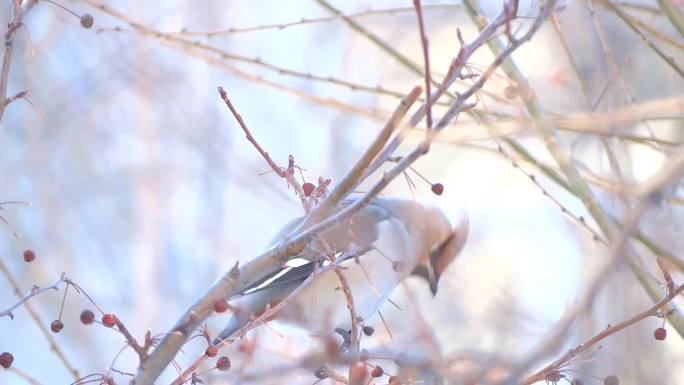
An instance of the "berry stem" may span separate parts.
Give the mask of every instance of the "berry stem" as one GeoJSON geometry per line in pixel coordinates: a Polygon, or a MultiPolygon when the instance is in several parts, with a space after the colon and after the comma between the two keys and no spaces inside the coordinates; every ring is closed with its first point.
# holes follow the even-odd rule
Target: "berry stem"
{"type": "Polygon", "coordinates": [[[65,302],[68,290],[70,285],[69,286],[69,281],[67,281],[66,284],[64,293],[60,308],[60,312],[59,315],[58,320],[61,320],[63,312],[65,302]]]}
{"type": "Polygon", "coordinates": [[[79,18],[81,18],[81,15],[78,14],[62,5],[54,1],[50,0],[41,0],[50,3],[57,7],[62,9],[71,14],[79,18]]]}

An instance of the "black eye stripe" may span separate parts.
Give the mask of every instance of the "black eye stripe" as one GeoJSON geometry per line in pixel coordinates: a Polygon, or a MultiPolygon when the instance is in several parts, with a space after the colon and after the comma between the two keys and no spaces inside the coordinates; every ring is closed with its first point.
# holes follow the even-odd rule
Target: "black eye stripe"
{"type": "Polygon", "coordinates": [[[444,240],[434,247],[431,253],[430,258],[430,264],[434,264],[439,256],[441,256],[445,249],[447,245],[455,236],[455,232],[451,232],[449,236],[444,240]]]}

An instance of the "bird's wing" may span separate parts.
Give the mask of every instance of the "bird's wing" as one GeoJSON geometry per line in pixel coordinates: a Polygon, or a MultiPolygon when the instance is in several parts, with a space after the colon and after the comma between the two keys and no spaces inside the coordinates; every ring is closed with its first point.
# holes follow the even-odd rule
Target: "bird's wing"
{"type": "MultiPolygon", "coordinates": [[[[379,225],[390,218],[389,214],[380,206],[371,203],[351,219],[332,227],[322,233],[322,237],[330,247],[337,251],[336,263],[339,263],[351,257],[357,257],[362,254],[359,250],[365,251],[373,247],[372,245],[377,241],[379,225]],[[351,252],[354,245],[355,252],[351,252]]],[[[231,298],[235,298],[272,288],[302,282],[314,272],[317,262],[311,260],[317,259],[320,255],[314,255],[310,252],[306,252],[294,258],[313,261],[296,267],[287,266],[270,272],[252,283],[231,298]]],[[[277,234],[271,242],[271,247],[281,241],[295,229],[304,218],[297,218],[284,226],[277,234]]],[[[346,200],[341,203],[341,209],[347,206],[354,201],[346,200]]]]}
{"type": "MultiPolygon", "coordinates": [[[[273,271],[267,272],[259,279],[250,284],[230,299],[237,308],[242,310],[235,313],[219,336],[219,340],[227,338],[243,325],[248,322],[251,314],[256,314],[270,304],[276,303],[289,295],[316,270],[316,260],[320,258],[320,251],[312,250],[306,250],[295,258],[309,261],[302,265],[294,267],[286,266],[273,271]]],[[[335,263],[356,264],[353,260],[358,259],[360,267],[367,255],[370,260],[377,259],[385,248],[383,244],[379,244],[380,233],[386,228],[404,228],[382,205],[371,203],[350,219],[341,222],[324,231],[320,235],[332,249],[339,253],[335,263]]],[[[288,223],[276,236],[271,245],[273,247],[291,235],[303,219],[299,218],[288,223]]],[[[346,201],[340,206],[345,207],[351,202],[346,201]]],[[[360,277],[364,282],[367,277],[360,277]]]]}
{"type": "MultiPolygon", "coordinates": [[[[235,295],[233,298],[246,295],[252,294],[260,291],[292,284],[293,283],[300,284],[306,280],[315,270],[317,265],[321,264],[318,262],[309,262],[298,266],[286,266],[279,270],[274,271],[249,285],[243,290],[235,295]]],[[[336,261],[341,261],[350,257],[350,254],[343,253],[337,257],[336,261]]]]}

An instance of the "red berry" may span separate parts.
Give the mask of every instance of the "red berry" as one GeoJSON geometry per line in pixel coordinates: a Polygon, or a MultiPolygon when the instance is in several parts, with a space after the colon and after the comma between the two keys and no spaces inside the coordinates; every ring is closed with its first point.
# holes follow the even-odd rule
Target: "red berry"
{"type": "Polygon", "coordinates": [[[209,357],[215,357],[218,353],[218,349],[216,346],[212,345],[210,346],[208,346],[205,352],[205,355],[209,357]]]}
{"type": "Polygon", "coordinates": [[[366,367],[365,363],[361,362],[356,362],[350,369],[349,373],[350,377],[349,380],[349,384],[363,384],[368,375],[367,367],[366,367]]]}
{"type": "Polygon", "coordinates": [[[654,332],[654,338],[657,340],[661,340],[661,341],[665,339],[667,334],[666,329],[662,327],[658,327],[654,332]]]}
{"type": "Polygon", "coordinates": [[[3,352],[0,356],[0,366],[1,366],[6,369],[10,367],[14,359],[13,355],[11,353],[7,352],[3,352]]]}
{"type": "Polygon", "coordinates": [[[231,366],[231,362],[227,356],[223,356],[218,359],[216,364],[216,368],[221,371],[225,371],[229,370],[231,366]]]}
{"type": "Polygon", "coordinates": [[[384,373],[384,371],[381,366],[376,366],[371,372],[371,376],[375,378],[381,377],[384,373]]]}
{"type": "Polygon", "coordinates": [[[619,385],[619,381],[618,377],[614,375],[610,375],[610,376],[605,377],[603,383],[604,381],[604,385],[619,385]]]}
{"type": "Polygon", "coordinates": [[[101,320],[102,324],[103,324],[108,327],[112,327],[115,326],[116,322],[116,316],[113,314],[104,314],[101,320]]]}
{"type": "Polygon", "coordinates": [[[33,250],[28,249],[23,252],[23,257],[24,261],[28,263],[33,261],[34,259],[35,261],[35,254],[33,250]]]}
{"type": "Polygon", "coordinates": [[[315,188],[315,187],[312,183],[306,182],[302,187],[303,191],[305,196],[308,197],[312,194],[315,188]]]}
{"type": "Polygon", "coordinates": [[[80,320],[83,324],[88,325],[94,322],[94,313],[90,310],[83,310],[80,316],[80,320]]]}
{"type": "Polygon", "coordinates": [[[51,324],[51,328],[52,332],[57,333],[58,333],[62,330],[64,326],[62,321],[60,320],[54,320],[51,324]]]}
{"type": "Polygon", "coordinates": [[[223,298],[218,300],[214,303],[214,311],[218,313],[221,313],[226,311],[229,307],[229,306],[228,302],[224,299],[223,298]]]}
{"type": "Polygon", "coordinates": [[[374,328],[370,326],[364,326],[363,329],[363,333],[367,336],[371,336],[374,332],[374,328]]]}
{"type": "Polygon", "coordinates": [[[439,183],[434,183],[436,184],[432,184],[431,187],[432,192],[436,195],[442,195],[444,190],[444,188],[443,184],[439,183]]]}

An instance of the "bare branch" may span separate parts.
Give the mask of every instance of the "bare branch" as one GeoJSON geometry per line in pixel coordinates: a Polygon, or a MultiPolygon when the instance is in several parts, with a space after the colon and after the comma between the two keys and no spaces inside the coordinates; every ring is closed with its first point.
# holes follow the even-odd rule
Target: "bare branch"
{"type": "Polygon", "coordinates": [[[35,286],[25,295],[16,303],[4,311],[0,311],[0,317],[7,316],[13,319],[14,318],[13,311],[20,306],[30,299],[40,294],[50,290],[59,290],[59,286],[63,283],[69,283],[69,280],[63,273],[55,282],[47,286],[41,287],[35,286]]]}
{"type": "Polygon", "coordinates": [[[543,357],[551,353],[559,348],[576,320],[578,314],[591,305],[599,290],[609,274],[623,258],[629,246],[629,241],[637,229],[640,219],[648,209],[662,200],[667,189],[674,184],[678,183],[684,174],[684,148],[680,148],[678,153],[672,159],[668,166],[657,175],[651,179],[646,188],[641,191],[641,199],[638,206],[631,210],[623,224],[621,232],[612,244],[608,258],[588,286],[585,292],[576,303],[568,310],[564,316],[553,329],[554,331],[550,337],[545,339],[545,342],[533,350],[522,363],[515,368],[503,384],[510,385],[517,384],[522,374],[543,357]]]}
{"type": "Polygon", "coordinates": [[[432,128],[431,88],[431,83],[432,81],[431,76],[429,54],[429,44],[425,30],[422,9],[420,0],[413,0],[414,6],[418,20],[421,43],[423,53],[426,96],[426,100],[425,104],[427,108],[426,111],[426,122],[428,130],[432,128]]]}
{"type": "MultiPolygon", "coordinates": [[[[33,307],[30,302],[23,301],[23,304],[32,319],[47,341],[51,351],[56,355],[62,364],[72,377],[73,379],[78,380],[80,377],[78,370],[73,366],[54,338],[52,334],[33,307]]],[[[7,280],[12,288],[15,295],[19,298],[23,298],[22,292],[18,283],[2,260],[0,258],[0,270],[7,280]]]]}
{"type": "Polygon", "coordinates": [[[561,368],[569,362],[575,357],[580,354],[587,351],[606,338],[651,316],[655,316],[657,312],[665,306],[677,296],[684,291],[684,283],[672,291],[664,298],[645,311],[634,316],[615,325],[610,326],[583,343],[574,348],[569,350],[561,357],[543,369],[531,376],[524,379],[523,384],[530,385],[545,380],[549,374],[561,368]]]}
{"type": "Polygon", "coordinates": [[[236,110],[232,104],[225,91],[222,87],[218,87],[219,94],[236,119],[240,126],[243,130],[247,139],[257,150],[276,174],[283,178],[287,178],[285,170],[280,167],[273,161],[269,155],[259,144],[252,135],[249,129],[248,129],[241,116],[236,110]]]}
{"type": "Polygon", "coordinates": [[[23,25],[22,18],[37,2],[36,0],[27,0],[22,8],[22,0],[12,0],[12,8],[13,18],[8,24],[7,30],[4,35],[5,41],[5,49],[2,62],[2,67],[0,70],[0,122],[2,119],[6,108],[14,99],[25,96],[20,93],[11,98],[7,98],[7,90],[9,79],[9,74],[12,60],[13,48],[13,40],[15,32],[23,25]]]}
{"type": "Polygon", "coordinates": [[[392,134],[422,91],[421,87],[414,87],[410,93],[402,100],[395,110],[393,114],[376,138],[363,155],[336,185],[335,187],[328,195],[292,233],[295,234],[302,229],[320,221],[332,212],[340,201],[352,191],[368,173],[368,167],[373,160],[383,148],[392,134]]]}

